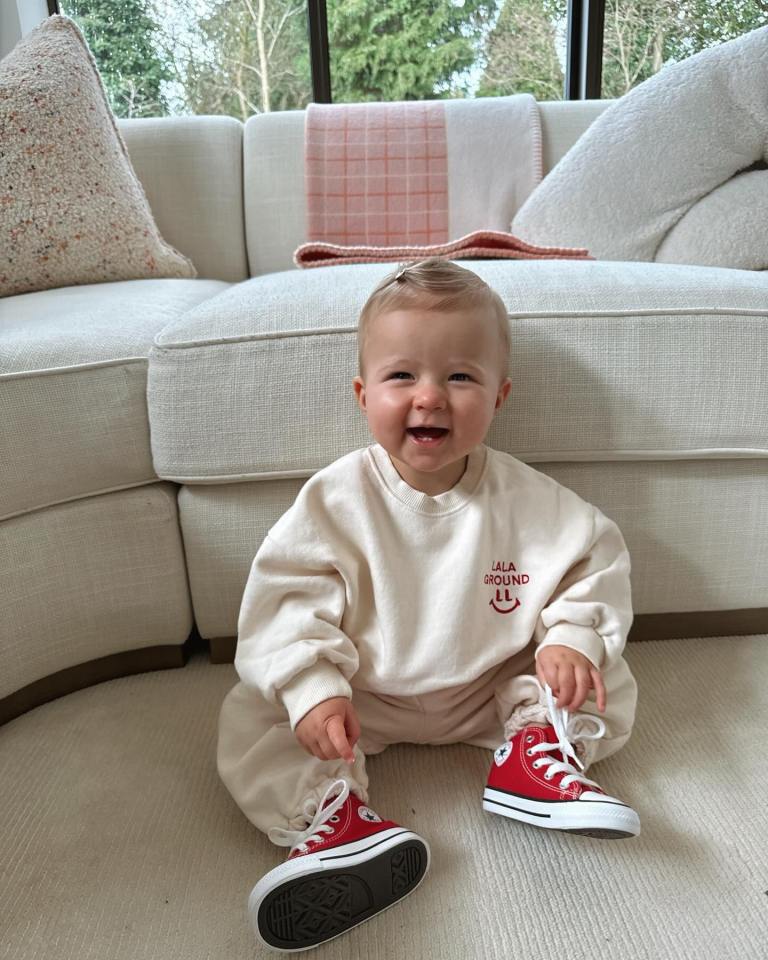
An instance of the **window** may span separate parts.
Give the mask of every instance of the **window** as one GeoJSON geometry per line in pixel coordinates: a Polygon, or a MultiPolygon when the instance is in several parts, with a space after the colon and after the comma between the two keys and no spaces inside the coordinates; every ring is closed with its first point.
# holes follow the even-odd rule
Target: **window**
{"type": "Polygon", "coordinates": [[[619,97],[660,70],[664,64],[685,59],[707,48],[768,24],[768,4],[759,0],[718,0],[717,4],[709,0],[606,0],[605,9],[602,72],[602,98],[619,97]]]}
{"type": "Polygon", "coordinates": [[[566,0],[509,0],[430,0],[328,0],[327,9],[332,99],[339,102],[493,96],[529,91],[543,100],[562,98],[566,0]]]}
{"type": "Polygon", "coordinates": [[[59,9],[79,23],[93,51],[115,113],[122,117],[198,114],[228,114],[242,120],[257,112],[304,108],[311,100],[344,102],[496,96],[530,92],[540,101],[575,96],[617,98],[668,64],[767,24],[768,4],[763,0],[586,0],[59,0],[59,9]]]}
{"type": "Polygon", "coordinates": [[[306,0],[59,0],[59,9],[76,22],[85,35],[97,63],[114,113],[120,117],[215,114],[231,115],[243,121],[258,112],[305,108],[312,96],[306,0]]]}

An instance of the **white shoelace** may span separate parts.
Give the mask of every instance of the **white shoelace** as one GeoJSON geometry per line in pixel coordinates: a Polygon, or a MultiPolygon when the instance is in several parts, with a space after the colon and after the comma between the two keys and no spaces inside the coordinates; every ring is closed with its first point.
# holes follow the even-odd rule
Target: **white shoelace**
{"type": "Polygon", "coordinates": [[[319,801],[310,798],[304,803],[303,813],[311,823],[303,830],[289,830],[277,827],[269,828],[268,833],[268,838],[277,845],[291,847],[291,854],[294,849],[299,849],[303,852],[307,852],[309,848],[309,841],[325,839],[323,834],[334,833],[334,827],[325,822],[332,817],[343,805],[349,794],[349,785],[345,780],[339,779],[330,785],[323,796],[319,801]],[[327,806],[323,805],[333,793],[340,789],[339,794],[334,801],[327,806]]]}
{"type": "MultiPolygon", "coordinates": [[[[562,788],[576,781],[592,786],[600,786],[578,772],[568,758],[572,759],[581,771],[584,767],[571,744],[576,740],[597,740],[605,734],[605,724],[601,719],[589,714],[582,714],[571,717],[566,709],[556,707],[552,689],[545,683],[545,691],[549,714],[558,739],[557,743],[542,742],[528,749],[530,754],[541,753],[557,748],[562,752],[563,763],[549,756],[541,756],[534,765],[547,767],[544,777],[549,780],[557,773],[566,774],[559,783],[562,788]],[[579,719],[587,719],[596,725],[596,732],[592,734],[582,731],[576,734],[575,721],[579,719]]],[[[304,830],[289,830],[277,827],[269,828],[268,838],[277,845],[307,851],[309,842],[324,839],[324,834],[333,833],[334,827],[326,823],[343,805],[349,795],[349,784],[344,780],[340,779],[331,783],[320,800],[307,799],[302,812],[310,822],[304,830]],[[338,790],[338,795],[330,804],[324,806],[329,797],[338,790]]]]}
{"type": "Polygon", "coordinates": [[[557,743],[542,742],[528,749],[529,754],[544,753],[558,747],[563,757],[563,763],[550,756],[543,756],[534,762],[534,766],[546,767],[545,779],[550,780],[558,773],[566,773],[560,782],[560,787],[565,788],[575,781],[591,786],[600,787],[597,783],[580,774],[569,761],[570,757],[581,770],[585,770],[584,765],[579,759],[572,745],[573,740],[597,740],[605,734],[605,724],[601,719],[590,714],[575,715],[569,719],[569,713],[565,708],[557,708],[550,685],[544,684],[549,714],[558,739],[557,743]],[[576,733],[575,725],[576,721],[585,719],[594,722],[597,728],[597,732],[590,734],[583,731],[576,733]]]}

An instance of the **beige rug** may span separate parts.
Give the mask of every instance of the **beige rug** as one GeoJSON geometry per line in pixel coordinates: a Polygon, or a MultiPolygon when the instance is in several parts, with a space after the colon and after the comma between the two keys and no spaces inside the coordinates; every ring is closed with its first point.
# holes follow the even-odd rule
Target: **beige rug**
{"type": "MultiPolygon", "coordinates": [[[[641,815],[643,834],[633,840],[601,841],[528,827],[483,812],[480,803],[491,752],[463,745],[440,747],[395,746],[368,761],[373,809],[424,834],[432,847],[432,870],[414,894],[351,932],[305,955],[342,960],[646,960],[764,960],[768,955],[768,779],[764,742],[768,725],[768,636],[635,643],[628,658],[640,684],[640,705],[634,736],[622,752],[592,769],[602,786],[633,804],[641,815]]],[[[254,881],[287,855],[248,824],[218,781],[214,761],[217,708],[235,678],[232,666],[214,666],[197,656],[186,668],[111,681],[39,708],[0,729],[0,957],[18,960],[226,960],[279,956],[255,946],[244,905],[254,881]]]]}

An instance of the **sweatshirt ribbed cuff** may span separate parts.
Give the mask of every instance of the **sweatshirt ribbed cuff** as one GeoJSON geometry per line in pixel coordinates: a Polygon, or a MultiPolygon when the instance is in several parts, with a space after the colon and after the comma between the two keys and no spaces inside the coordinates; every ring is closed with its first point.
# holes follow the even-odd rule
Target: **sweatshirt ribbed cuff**
{"type": "Polygon", "coordinates": [[[282,701],[288,712],[292,731],[307,712],[320,703],[334,697],[343,697],[352,698],[352,688],[337,667],[325,659],[320,659],[312,666],[303,671],[280,690],[282,701]]]}
{"type": "Polygon", "coordinates": [[[598,633],[592,628],[574,624],[559,622],[549,629],[544,640],[537,646],[536,655],[544,646],[559,645],[569,647],[584,655],[596,667],[600,670],[605,652],[604,642],[598,633]]]}

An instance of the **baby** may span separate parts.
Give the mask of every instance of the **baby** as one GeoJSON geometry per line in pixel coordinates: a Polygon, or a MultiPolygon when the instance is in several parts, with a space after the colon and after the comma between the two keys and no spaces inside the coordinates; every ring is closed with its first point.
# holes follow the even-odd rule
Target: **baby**
{"type": "Polygon", "coordinates": [[[394,743],[466,743],[495,750],[483,796],[483,810],[537,826],[597,837],[630,837],[641,832],[636,812],[583,775],[589,764],[613,754],[628,740],[634,719],[637,686],[622,655],[631,621],[630,560],[620,530],[601,511],[541,472],[483,443],[492,421],[508,397],[509,319],[500,297],[475,273],[449,261],[429,259],[396,270],[379,283],[362,309],[359,326],[359,373],[352,385],[375,442],[332,463],[305,482],[293,505],[270,530],[253,561],[240,610],[236,667],[240,680],[221,705],[217,764],[223,781],[249,820],[275,843],[291,848],[288,860],[267,873],[250,893],[249,910],[258,940],[279,951],[304,950],[340,935],[415,890],[429,869],[428,840],[370,809],[365,759],[394,743]]]}

